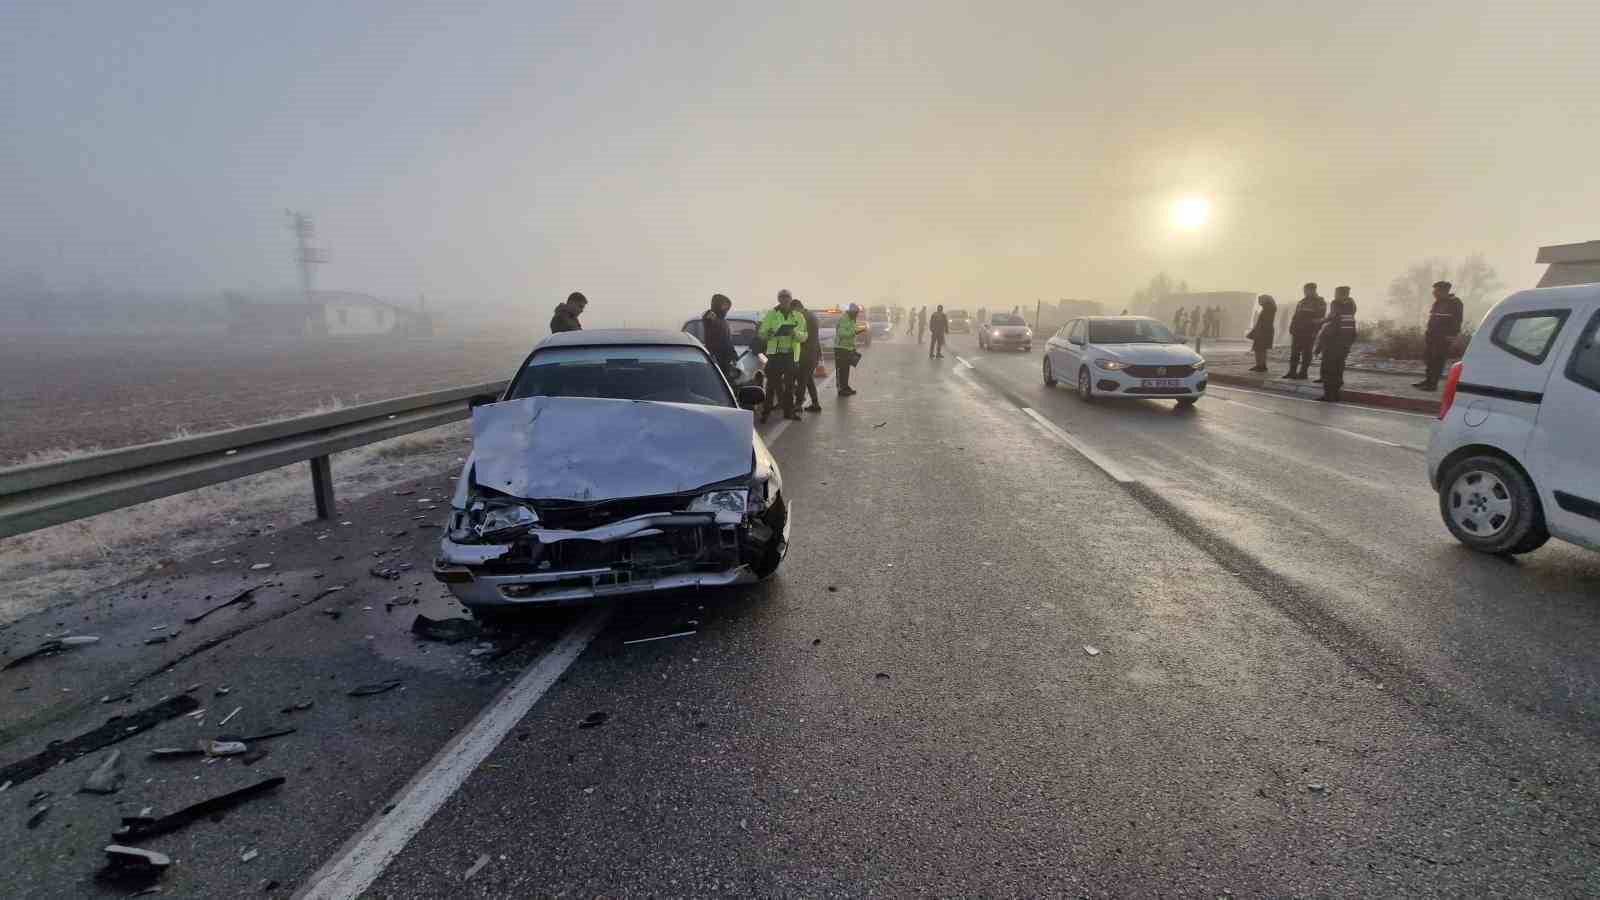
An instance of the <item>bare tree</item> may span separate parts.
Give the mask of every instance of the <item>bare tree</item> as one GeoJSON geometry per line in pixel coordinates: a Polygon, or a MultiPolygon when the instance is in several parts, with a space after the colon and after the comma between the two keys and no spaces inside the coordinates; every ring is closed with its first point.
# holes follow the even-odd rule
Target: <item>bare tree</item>
{"type": "Polygon", "coordinates": [[[1388,301],[1401,318],[1420,325],[1424,322],[1427,311],[1432,301],[1431,296],[1432,285],[1437,281],[1450,279],[1450,265],[1446,259],[1431,258],[1413,264],[1402,274],[1392,279],[1388,291],[1388,301]]]}
{"type": "Polygon", "coordinates": [[[1492,304],[1498,300],[1505,286],[1494,269],[1485,259],[1481,253],[1475,253],[1465,258],[1456,269],[1453,285],[1456,295],[1462,299],[1469,325],[1479,320],[1492,304]]]}

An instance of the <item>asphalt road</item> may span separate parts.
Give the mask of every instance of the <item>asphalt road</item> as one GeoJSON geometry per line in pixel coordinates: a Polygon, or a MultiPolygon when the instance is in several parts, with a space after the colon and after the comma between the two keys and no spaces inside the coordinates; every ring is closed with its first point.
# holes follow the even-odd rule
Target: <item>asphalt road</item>
{"type": "Polygon", "coordinates": [[[232,726],[298,725],[260,762],[144,761],[144,751],[217,731],[184,717],[128,739],[130,781],[112,798],[73,793],[99,754],[64,764],[0,795],[0,854],[16,896],[121,896],[89,880],[116,816],[172,808],[273,773],[290,779],[274,795],[146,844],[176,857],[164,896],[280,896],[342,871],[363,837],[415,833],[364,888],[366,897],[790,895],[1091,896],[1572,896],[1599,893],[1593,654],[1600,628],[1600,556],[1555,544],[1513,563],[1473,557],[1446,534],[1421,471],[1428,419],[1218,389],[1191,412],[1156,401],[1084,405],[1068,390],[1042,387],[1038,354],[983,354],[960,336],[942,361],[905,342],[879,342],[854,380],[862,394],[840,402],[824,381],[824,413],[769,431],[796,509],[793,550],[777,578],[755,589],[636,600],[455,645],[416,642],[406,630],[414,613],[451,614],[435,585],[372,577],[370,565],[425,564],[433,535],[413,504],[444,491],[449,472],[350,506],[351,525],[249,537],[212,561],[194,560],[0,630],[5,657],[67,626],[103,633],[103,643],[0,673],[0,765],[101,724],[116,686],[130,689],[129,712],[204,681],[196,696],[216,710],[246,707],[232,726]],[[414,792],[469,752],[450,740],[496,720],[504,736],[423,814],[414,792]],[[223,611],[153,648],[143,636],[258,578],[273,582],[254,609],[223,611]],[[524,715],[508,699],[542,671],[552,676],[524,715]],[[52,812],[30,830],[25,799],[51,789],[52,812]],[[388,694],[352,699],[349,687],[389,677],[404,683],[388,694]],[[603,627],[568,667],[558,654],[595,622],[603,627]],[[280,711],[301,696],[317,702],[307,711],[280,711]]]}

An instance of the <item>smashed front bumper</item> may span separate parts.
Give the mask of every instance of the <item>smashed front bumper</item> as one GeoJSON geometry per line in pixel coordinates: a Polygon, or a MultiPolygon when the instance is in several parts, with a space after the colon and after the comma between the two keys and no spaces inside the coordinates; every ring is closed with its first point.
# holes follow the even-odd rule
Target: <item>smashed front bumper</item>
{"type": "Polygon", "coordinates": [[[750,517],[678,512],[639,515],[592,528],[578,530],[531,527],[508,543],[466,544],[443,538],[433,572],[464,605],[475,608],[571,604],[612,596],[688,588],[715,587],[755,583],[775,569],[787,549],[790,516],[782,509],[777,523],[770,514],[750,517]]]}

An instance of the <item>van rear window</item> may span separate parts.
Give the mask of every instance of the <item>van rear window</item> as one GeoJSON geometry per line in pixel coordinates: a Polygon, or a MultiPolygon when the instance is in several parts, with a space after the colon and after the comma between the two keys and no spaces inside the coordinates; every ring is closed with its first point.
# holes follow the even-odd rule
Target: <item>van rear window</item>
{"type": "Polygon", "coordinates": [[[1544,362],[1570,311],[1566,310],[1545,310],[1506,315],[1497,323],[1491,337],[1492,343],[1519,358],[1536,365],[1544,362]]]}

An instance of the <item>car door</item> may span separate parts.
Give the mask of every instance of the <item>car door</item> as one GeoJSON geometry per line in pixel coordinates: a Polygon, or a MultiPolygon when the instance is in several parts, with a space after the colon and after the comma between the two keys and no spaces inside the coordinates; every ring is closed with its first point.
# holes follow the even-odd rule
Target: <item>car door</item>
{"type": "Polygon", "coordinates": [[[1076,379],[1078,370],[1086,362],[1088,355],[1087,321],[1082,319],[1074,321],[1068,340],[1069,344],[1069,364],[1065,371],[1071,373],[1071,378],[1076,379]]]}
{"type": "Polygon", "coordinates": [[[1575,337],[1561,349],[1540,406],[1534,433],[1532,467],[1538,482],[1549,528],[1553,535],[1600,550],[1600,461],[1595,452],[1600,446],[1600,304],[1592,304],[1574,311],[1575,337]]]}
{"type": "Polygon", "coordinates": [[[1069,341],[1069,335],[1076,320],[1072,320],[1062,325],[1054,337],[1048,342],[1047,349],[1050,359],[1052,370],[1056,372],[1068,371],[1070,346],[1069,341]]]}

